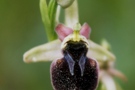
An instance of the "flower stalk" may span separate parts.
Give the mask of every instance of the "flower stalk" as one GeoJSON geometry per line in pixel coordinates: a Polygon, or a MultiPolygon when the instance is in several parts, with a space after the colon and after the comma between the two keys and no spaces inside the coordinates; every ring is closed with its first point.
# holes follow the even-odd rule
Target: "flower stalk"
{"type": "Polygon", "coordinates": [[[77,0],[75,0],[72,5],[65,9],[65,23],[68,27],[73,28],[73,26],[77,23],[79,23],[79,18],[78,9],[78,5],[77,0]]]}

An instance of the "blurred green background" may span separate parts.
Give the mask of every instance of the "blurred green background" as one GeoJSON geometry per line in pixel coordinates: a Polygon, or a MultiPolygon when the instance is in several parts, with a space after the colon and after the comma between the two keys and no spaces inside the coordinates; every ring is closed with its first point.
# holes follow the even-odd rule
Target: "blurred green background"
{"type": "MultiPolygon", "coordinates": [[[[50,79],[49,70],[51,62],[43,63],[35,63],[27,64],[23,62],[22,57],[24,52],[33,47],[47,42],[46,35],[44,29],[43,22],[42,24],[39,8],[39,0],[0,0],[0,90],[52,90],[50,79]]],[[[135,66],[135,10],[135,0],[79,0],[79,5],[80,21],[83,25],[84,22],[88,22],[92,29],[91,38],[94,42],[100,43],[101,39],[104,38],[108,40],[111,45],[113,51],[117,58],[116,64],[116,68],[123,72],[128,78],[128,82],[122,82],[121,80],[117,79],[122,86],[124,90],[135,90],[135,70],[134,72],[135,66]]]]}

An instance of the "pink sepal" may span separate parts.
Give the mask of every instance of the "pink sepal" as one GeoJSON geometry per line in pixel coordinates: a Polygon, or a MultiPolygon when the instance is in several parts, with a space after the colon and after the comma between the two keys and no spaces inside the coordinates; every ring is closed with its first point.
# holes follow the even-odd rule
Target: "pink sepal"
{"type": "Polygon", "coordinates": [[[80,34],[84,36],[88,39],[90,34],[91,30],[90,26],[86,23],[84,23],[81,29],[80,34]]]}
{"type": "Polygon", "coordinates": [[[71,28],[67,27],[66,26],[62,24],[58,24],[56,27],[56,29],[55,29],[58,36],[61,41],[63,41],[65,37],[73,33],[73,30],[71,28]]]}

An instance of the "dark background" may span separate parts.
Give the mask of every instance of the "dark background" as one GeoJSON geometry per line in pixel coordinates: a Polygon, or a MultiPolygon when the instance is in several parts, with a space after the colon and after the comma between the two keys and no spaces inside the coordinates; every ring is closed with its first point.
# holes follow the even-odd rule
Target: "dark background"
{"type": "MultiPolygon", "coordinates": [[[[39,8],[39,0],[0,0],[0,90],[52,90],[50,82],[50,77],[49,70],[51,62],[41,63],[35,63],[27,64],[23,62],[22,57],[24,52],[33,47],[47,42],[46,35],[44,29],[43,22],[42,24],[39,8]]],[[[116,79],[122,86],[124,90],[134,90],[135,86],[134,84],[135,82],[135,45],[135,10],[134,12],[135,6],[135,0],[79,0],[79,5],[80,21],[83,25],[84,22],[88,22],[92,29],[91,38],[94,42],[100,43],[101,39],[105,38],[111,45],[113,51],[117,58],[116,64],[116,68],[123,72],[128,78],[128,82],[123,82],[118,79],[116,79]]]]}

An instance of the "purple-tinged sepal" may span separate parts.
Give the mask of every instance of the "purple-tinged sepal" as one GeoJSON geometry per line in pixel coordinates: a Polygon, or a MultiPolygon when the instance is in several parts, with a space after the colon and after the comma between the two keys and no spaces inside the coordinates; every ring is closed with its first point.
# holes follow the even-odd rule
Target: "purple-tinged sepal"
{"type": "Polygon", "coordinates": [[[90,26],[86,23],[84,23],[80,31],[80,34],[84,36],[88,39],[90,35],[91,30],[90,26]]]}
{"type": "Polygon", "coordinates": [[[65,37],[73,33],[73,30],[71,28],[67,27],[66,26],[62,24],[58,24],[55,29],[58,36],[61,41],[63,41],[65,37]]]}

